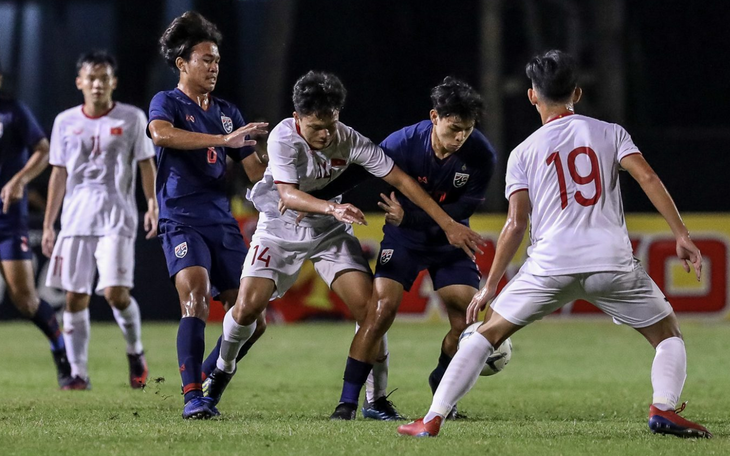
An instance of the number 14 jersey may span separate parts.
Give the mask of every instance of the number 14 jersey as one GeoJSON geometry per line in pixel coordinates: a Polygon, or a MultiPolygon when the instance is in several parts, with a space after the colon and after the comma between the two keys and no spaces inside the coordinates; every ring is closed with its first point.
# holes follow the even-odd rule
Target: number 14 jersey
{"type": "Polygon", "coordinates": [[[625,222],[618,176],[621,160],[628,155],[640,153],[629,135],[621,126],[580,115],[567,115],[546,123],[513,150],[508,160],[506,178],[506,198],[518,191],[527,190],[531,201],[530,228],[531,244],[528,248],[528,258],[521,270],[534,275],[557,275],[603,271],[630,271],[634,268],[632,250],[625,222]]]}

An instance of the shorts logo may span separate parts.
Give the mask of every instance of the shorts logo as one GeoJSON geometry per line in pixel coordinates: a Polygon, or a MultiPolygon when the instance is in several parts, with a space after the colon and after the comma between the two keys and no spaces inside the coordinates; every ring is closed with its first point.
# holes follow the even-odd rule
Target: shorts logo
{"type": "Polygon", "coordinates": [[[456,172],[454,178],[453,183],[455,188],[459,188],[464,186],[467,182],[470,176],[469,174],[456,172]]]}
{"type": "Polygon", "coordinates": [[[229,117],[222,114],[221,117],[221,121],[224,129],[226,133],[231,133],[233,130],[233,126],[232,119],[229,117]]]}
{"type": "Polygon", "coordinates": [[[385,264],[391,259],[394,252],[394,249],[384,249],[381,251],[380,260],[380,264],[385,264]]]}
{"type": "Polygon", "coordinates": [[[28,252],[29,250],[28,241],[28,237],[24,236],[21,236],[20,238],[21,244],[20,242],[20,247],[23,253],[24,252],[28,252]]]}
{"type": "Polygon", "coordinates": [[[174,251],[175,255],[177,258],[181,258],[185,257],[188,252],[188,249],[187,242],[182,242],[175,247],[174,251]]]}

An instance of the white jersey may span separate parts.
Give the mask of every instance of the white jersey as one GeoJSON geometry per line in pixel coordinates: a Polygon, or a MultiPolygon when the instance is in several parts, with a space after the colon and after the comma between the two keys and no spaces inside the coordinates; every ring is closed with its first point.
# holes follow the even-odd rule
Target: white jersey
{"type": "Polygon", "coordinates": [[[631,247],[624,216],[618,177],[620,162],[624,157],[639,152],[628,133],[620,126],[580,115],[568,115],[549,122],[544,125],[513,150],[508,161],[506,179],[506,197],[519,190],[528,190],[531,206],[531,244],[528,248],[528,258],[522,270],[535,275],[554,275],[606,271],[630,271],[634,268],[631,247]]]}
{"type": "MultiPolygon", "coordinates": [[[[280,199],[276,183],[296,184],[301,191],[310,192],[323,188],[344,172],[348,165],[355,164],[362,166],[375,177],[384,177],[393,169],[394,163],[383,151],[380,147],[350,127],[338,122],[333,141],[327,148],[320,150],[312,150],[297,130],[294,118],[287,118],[280,122],[271,132],[267,141],[269,161],[268,166],[261,181],[255,184],[248,197],[262,216],[270,218],[280,218],[294,224],[297,216],[296,211],[287,211],[283,216],[279,214],[278,205],[280,199]]],[[[337,221],[332,215],[312,214],[299,223],[303,226],[319,226],[337,221]]],[[[339,196],[335,200],[339,202],[339,196]]]]}
{"type": "Polygon", "coordinates": [[[116,103],[108,113],[96,118],[88,117],[78,105],[59,114],[55,119],[51,137],[49,161],[51,165],[65,167],[68,174],[61,218],[61,236],[98,236],[117,235],[135,237],[137,230],[138,216],[135,198],[135,187],[137,162],[155,156],[152,142],[144,135],[147,121],[143,111],[131,105],[116,103]]]}

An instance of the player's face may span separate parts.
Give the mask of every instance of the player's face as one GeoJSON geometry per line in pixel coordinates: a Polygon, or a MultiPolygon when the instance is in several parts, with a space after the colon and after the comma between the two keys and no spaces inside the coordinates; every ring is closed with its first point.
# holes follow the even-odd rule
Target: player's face
{"type": "Polygon", "coordinates": [[[296,112],[293,115],[298,126],[300,134],[313,150],[320,150],[329,146],[332,142],[335,136],[337,125],[339,121],[339,111],[334,111],[331,116],[319,117],[316,115],[299,116],[296,112]]]}
{"type": "Polygon", "coordinates": [[[179,57],[177,63],[180,70],[181,80],[185,78],[185,83],[194,86],[203,93],[208,93],[213,91],[216,85],[219,72],[220,55],[217,45],[211,42],[202,42],[193,47],[189,60],[185,61],[179,57]]]}
{"type": "Polygon", "coordinates": [[[459,150],[473,131],[475,123],[475,120],[462,120],[459,116],[451,115],[444,117],[439,117],[435,110],[431,110],[430,116],[433,124],[433,148],[440,148],[440,152],[453,153],[459,150]]]}
{"type": "Polygon", "coordinates": [[[111,66],[107,64],[93,64],[89,63],[82,66],[76,79],[76,85],[78,89],[82,91],[86,103],[99,104],[107,104],[111,102],[112,96],[112,92],[116,89],[117,81],[111,66]]]}

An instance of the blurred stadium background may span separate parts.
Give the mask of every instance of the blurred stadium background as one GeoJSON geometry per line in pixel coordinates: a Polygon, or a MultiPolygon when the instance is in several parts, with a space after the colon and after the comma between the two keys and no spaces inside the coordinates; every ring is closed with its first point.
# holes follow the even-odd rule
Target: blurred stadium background
{"type": "MultiPolygon", "coordinates": [[[[339,74],[350,93],[341,119],[377,142],[398,128],[422,120],[430,110],[429,90],[447,75],[459,76],[480,89],[487,103],[487,114],[479,126],[499,150],[498,170],[474,226],[494,242],[504,218],[503,171],[509,151],[539,126],[539,118],[524,96],[529,84],[522,71],[526,61],[537,52],[558,46],[579,57],[585,94],[579,112],[624,125],[667,185],[683,214],[696,213],[686,220],[707,259],[707,274],[701,285],[690,284],[678,271],[665,225],[654,214],[652,206],[634,181],[623,180],[624,203],[637,253],[680,311],[701,312],[725,318],[728,308],[728,252],[730,245],[730,196],[725,182],[730,163],[727,144],[730,140],[730,92],[727,88],[730,5],[724,2],[589,0],[461,0],[452,2],[415,0],[386,1],[296,0],[150,0],[0,1],[0,62],[5,73],[3,90],[27,103],[49,135],[55,114],[82,101],[74,83],[77,55],[94,47],[113,52],[119,60],[117,99],[146,109],[154,93],[175,86],[177,76],[165,66],[157,51],[157,39],[173,17],[194,8],[216,23],[223,33],[221,73],[215,94],[237,104],[248,121],[264,119],[274,124],[291,113],[290,89],[297,77],[313,68],[339,74]]],[[[159,243],[138,238],[135,294],[146,320],[177,320],[179,315],[176,295],[168,279],[159,243]]],[[[299,284],[271,313],[278,320],[346,318],[346,311],[307,268],[299,284]]],[[[403,305],[403,313],[422,319],[440,318],[427,279],[420,281],[403,305]]],[[[381,223],[376,206],[377,190],[347,195],[357,206],[372,212],[369,229],[357,232],[376,255],[381,223]]],[[[232,169],[231,194],[245,233],[255,215],[244,203],[246,180],[240,170],[232,169]]],[[[45,258],[39,253],[40,229],[30,236],[36,255],[39,288],[46,299],[60,305],[64,296],[43,286],[45,258]]],[[[33,225],[40,227],[49,171],[31,184],[33,225]]],[[[93,319],[111,319],[111,310],[99,301],[92,308],[93,319]]],[[[18,316],[8,301],[0,305],[0,320],[18,316]]],[[[566,312],[590,312],[589,306],[578,302],[566,312]]],[[[479,262],[485,268],[490,264],[492,249],[479,262]]]]}

